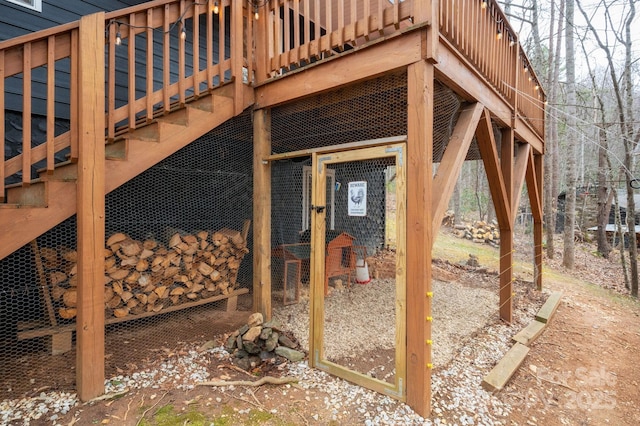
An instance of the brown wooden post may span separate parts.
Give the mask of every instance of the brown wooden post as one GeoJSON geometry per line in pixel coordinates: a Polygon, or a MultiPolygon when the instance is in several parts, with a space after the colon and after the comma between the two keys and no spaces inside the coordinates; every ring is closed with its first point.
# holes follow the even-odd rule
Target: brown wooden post
{"type": "Polygon", "coordinates": [[[431,304],[432,300],[431,263],[433,237],[432,232],[431,202],[432,194],[432,164],[434,71],[433,65],[423,60],[408,66],[408,89],[407,196],[407,234],[412,236],[407,241],[407,401],[408,405],[420,415],[426,418],[430,413],[432,359],[431,354],[431,325],[432,321],[431,304]]]}
{"type": "Polygon", "coordinates": [[[271,175],[271,164],[264,160],[271,152],[271,113],[269,109],[262,109],[254,111],[254,121],[253,192],[254,253],[253,258],[253,311],[261,312],[266,320],[271,319],[271,175]]]}
{"type": "Polygon", "coordinates": [[[78,308],[76,327],[77,338],[76,375],[78,397],[81,401],[86,401],[104,393],[104,268],[105,224],[105,143],[104,131],[105,127],[105,57],[104,52],[105,14],[102,12],[82,17],[80,21],[79,52],[78,97],[71,101],[80,103],[78,124],[79,132],[77,202],[78,308]]]}
{"type": "MultiPolygon", "coordinates": [[[[269,35],[267,25],[271,19],[270,12],[270,5],[266,4],[264,7],[260,17],[254,26],[253,37],[253,42],[255,47],[254,58],[256,66],[255,83],[258,84],[266,80],[268,76],[269,58],[268,49],[269,35]]],[[[279,20],[279,16],[275,18],[279,20]]]]}
{"type": "MultiPolygon", "coordinates": [[[[500,260],[499,264],[500,272],[499,286],[500,302],[500,318],[508,322],[512,321],[513,293],[513,229],[515,216],[518,206],[513,206],[514,192],[513,178],[514,164],[514,131],[511,129],[503,129],[502,134],[500,164],[507,196],[508,206],[511,211],[510,220],[505,223],[500,223],[500,260]]],[[[493,177],[488,176],[489,180],[493,177]]]]}

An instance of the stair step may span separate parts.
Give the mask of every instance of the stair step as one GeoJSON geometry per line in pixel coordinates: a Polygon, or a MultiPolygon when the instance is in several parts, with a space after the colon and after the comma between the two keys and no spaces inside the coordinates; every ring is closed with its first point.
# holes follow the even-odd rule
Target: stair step
{"type": "Polygon", "coordinates": [[[44,181],[61,181],[65,182],[70,181],[76,181],[78,175],[77,162],[73,161],[64,161],[66,162],[56,163],[54,171],[47,171],[46,169],[42,169],[38,170],[39,176],[39,180],[44,181]]]}
{"type": "Polygon", "coordinates": [[[182,108],[182,109],[172,112],[164,116],[157,118],[156,121],[160,123],[165,123],[182,126],[187,126],[189,122],[188,108],[182,108]]]}
{"type": "Polygon", "coordinates": [[[121,139],[105,146],[105,158],[108,160],[126,160],[128,152],[128,139],[121,139]]]}
{"type": "Polygon", "coordinates": [[[47,207],[47,181],[35,181],[28,185],[23,185],[21,184],[8,186],[6,189],[6,205],[14,208],[25,207],[47,207]]]}
{"type": "Polygon", "coordinates": [[[186,106],[188,108],[192,108],[197,109],[208,112],[214,112],[213,96],[208,96],[201,98],[188,103],[186,106]]]}

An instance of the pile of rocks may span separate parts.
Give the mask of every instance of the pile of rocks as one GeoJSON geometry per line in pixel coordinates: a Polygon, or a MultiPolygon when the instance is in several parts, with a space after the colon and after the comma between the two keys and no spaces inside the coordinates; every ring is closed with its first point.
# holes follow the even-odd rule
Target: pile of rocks
{"type": "Polygon", "coordinates": [[[286,332],[279,320],[273,319],[265,323],[261,313],[253,313],[249,318],[246,324],[229,335],[224,348],[233,355],[233,361],[238,367],[248,370],[260,364],[265,361],[274,359],[279,356],[293,362],[304,360],[305,354],[297,349],[300,345],[292,334],[286,332]]]}

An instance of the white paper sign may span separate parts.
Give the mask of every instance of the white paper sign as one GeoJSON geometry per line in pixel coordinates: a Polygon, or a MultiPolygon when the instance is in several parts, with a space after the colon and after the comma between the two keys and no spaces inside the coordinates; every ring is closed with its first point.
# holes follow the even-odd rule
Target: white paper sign
{"type": "Polygon", "coordinates": [[[366,216],[367,212],[367,181],[358,181],[356,182],[349,182],[348,187],[348,216],[366,216]]]}

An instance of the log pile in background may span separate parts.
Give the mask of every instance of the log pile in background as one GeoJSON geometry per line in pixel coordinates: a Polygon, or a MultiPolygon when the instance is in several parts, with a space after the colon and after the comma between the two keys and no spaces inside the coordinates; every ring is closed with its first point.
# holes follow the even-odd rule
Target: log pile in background
{"type": "MultiPolygon", "coordinates": [[[[239,231],[225,228],[215,232],[201,231],[194,234],[175,232],[170,236],[168,244],[164,245],[153,239],[135,240],[123,233],[112,234],[107,241],[105,251],[105,313],[107,318],[113,316],[120,318],[151,312],[158,312],[167,307],[231,293],[236,287],[238,270],[243,258],[249,251],[245,240],[239,231]]],[[[42,247],[40,252],[51,290],[51,295],[59,316],[64,319],[73,319],[77,313],[77,252],[66,248],[56,249],[42,247]]]]}
{"type": "Polygon", "coordinates": [[[472,224],[468,224],[455,225],[455,235],[459,238],[465,238],[477,243],[486,243],[496,247],[499,246],[500,233],[495,222],[489,223],[482,221],[476,221],[472,224]]]}

